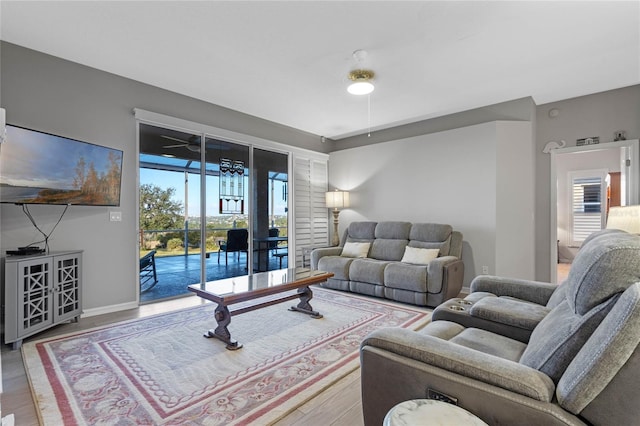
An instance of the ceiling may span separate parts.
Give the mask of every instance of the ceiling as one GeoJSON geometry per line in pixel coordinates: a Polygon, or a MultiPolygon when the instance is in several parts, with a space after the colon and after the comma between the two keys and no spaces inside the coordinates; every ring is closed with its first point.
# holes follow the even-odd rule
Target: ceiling
{"type": "Polygon", "coordinates": [[[336,139],[530,96],[537,105],[640,83],[640,1],[535,1],[411,1],[344,2],[336,1],[160,1],[69,1],[4,1],[0,2],[0,36],[2,40],[325,137],[336,139]],[[369,97],[349,95],[346,90],[348,72],[358,66],[375,70],[375,90],[369,97]],[[353,51],[363,48],[369,55],[359,63],[353,58],[353,51]]]}

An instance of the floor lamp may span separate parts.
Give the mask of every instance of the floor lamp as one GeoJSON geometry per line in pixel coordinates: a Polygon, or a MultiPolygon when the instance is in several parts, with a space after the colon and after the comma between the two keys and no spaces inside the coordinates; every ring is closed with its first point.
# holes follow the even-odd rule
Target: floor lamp
{"type": "Polygon", "coordinates": [[[333,220],[334,227],[332,242],[332,246],[338,246],[340,242],[339,239],[338,223],[339,209],[349,207],[349,192],[336,190],[334,191],[330,191],[325,193],[326,199],[326,207],[334,210],[332,210],[334,221],[333,220]]]}

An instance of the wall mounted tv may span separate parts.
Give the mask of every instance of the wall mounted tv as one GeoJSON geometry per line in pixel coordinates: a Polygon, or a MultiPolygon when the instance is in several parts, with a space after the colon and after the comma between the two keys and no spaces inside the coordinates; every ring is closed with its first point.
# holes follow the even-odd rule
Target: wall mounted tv
{"type": "Polygon", "coordinates": [[[0,203],[111,206],[120,206],[121,178],[123,152],[119,150],[15,126],[7,124],[5,141],[0,145],[0,203]]]}

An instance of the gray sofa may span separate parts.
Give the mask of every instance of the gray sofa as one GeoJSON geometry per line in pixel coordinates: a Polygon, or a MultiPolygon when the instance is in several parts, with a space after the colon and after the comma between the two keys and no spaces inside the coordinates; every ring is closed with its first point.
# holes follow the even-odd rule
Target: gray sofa
{"type": "Polygon", "coordinates": [[[534,329],[527,344],[497,333],[444,320],[433,321],[418,332],[397,328],[379,329],[369,334],[361,344],[361,377],[363,413],[366,425],[379,425],[388,410],[401,401],[426,397],[428,393],[445,396],[491,425],[637,425],[640,418],[640,395],[637,391],[640,380],[640,236],[625,233],[604,235],[592,241],[578,252],[562,291],[553,293],[559,299],[534,329]]]}
{"type": "Polygon", "coordinates": [[[453,230],[451,226],[445,224],[387,221],[383,222],[352,222],[346,229],[340,246],[316,249],[311,252],[311,268],[333,273],[334,277],[321,285],[329,288],[374,296],[417,305],[434,307],[458,295],[462,287],[464,271],[464,266],[461,259],[462,245],[462,233],[453,230]],[[363,257],[349,257],[346,248],[362,243],[370,244],[363,257]],[[419,253],[418,257],[429,250],[438,255],[434,259],[426,260],[408,258],[410,254],[419,253]]]}
{"type": "MultiPolygon", "coordinates": [[[[527,343],[534,329],[547,314],[564,299],[567,286],[527,280],[487,275],[479,275],[471,282],[469,295],[464,298],[453,298],[436,307],[432,316],[432,320],[446,320],[455,322],[464,326],[478,328],[492,332],[527,343]]],[[[611,234],[625,234],[625,231],[614,229],[607,229],[592,233],[581,245],[581,251],[594,241],[611,234]]],[[[577,274],[578,270],[574,268],[572,273],[577,274]]]]}

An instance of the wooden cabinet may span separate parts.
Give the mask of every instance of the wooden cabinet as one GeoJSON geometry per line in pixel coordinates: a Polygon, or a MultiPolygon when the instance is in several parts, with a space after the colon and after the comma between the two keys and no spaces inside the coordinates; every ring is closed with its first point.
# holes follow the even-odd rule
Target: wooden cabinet
{"type": "Polygon", "coordinates": [[[71,320],[77,321],[82,311],[82,251],[65,251],[39,255],[19,256],[11,256],[3,259],[4,275],[4,342],[13,344],[14,350],[21,346],[22,339],[49,328],[54,325],[71,320]]]}

